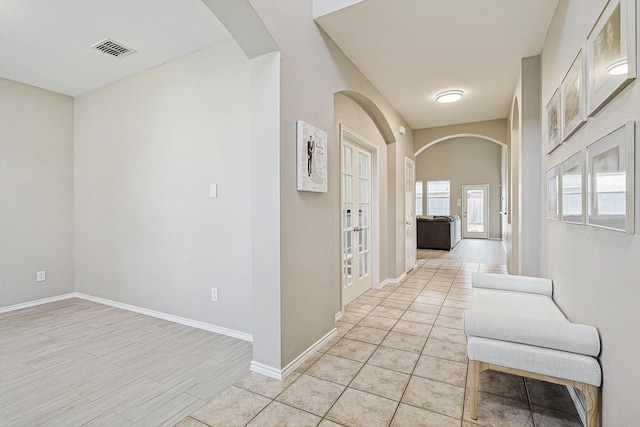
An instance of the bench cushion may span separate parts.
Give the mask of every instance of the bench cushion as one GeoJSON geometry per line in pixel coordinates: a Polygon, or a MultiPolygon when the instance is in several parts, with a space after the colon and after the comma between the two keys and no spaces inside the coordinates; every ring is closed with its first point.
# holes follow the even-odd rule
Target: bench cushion
{"type": "Polygon", "coordinates": [[[492,273],[472,272],[472,283],[474,288],[483,288],[499,290],[504,290],[545,295],[551,297],[553,288],[552,280],[545,278],[498,274],[492,273]]]}
{"type": "Polygon", "coordinates": [[[489,314],[511,316],[525,317],[550,320],[561,322],[568,322],[568,321],[550,297],[538,294],[532,294],[521,292],[514,292],[498,290],[482,289],[473,289],[472,309],[470,310],[489,314]]]}
{"type": "Polygon", "coordinates": [[[600,343],[597,330],[591,326],[571,323],[567,321],[561,322],[550,320],[526,317],[493,315],[475,311],[464,312],[463,325],[466,334],[474,336],[530,345],[597,357],[600,351],[600,343]]]}
{"type": "Polygon", "coordinates": [[[599,363],[594,357],[563,351],[529,345],[473,336],[469,336],[467,347],[469,359],[550,376],[576,381],[600,387],[602,375],[599,363]]]}

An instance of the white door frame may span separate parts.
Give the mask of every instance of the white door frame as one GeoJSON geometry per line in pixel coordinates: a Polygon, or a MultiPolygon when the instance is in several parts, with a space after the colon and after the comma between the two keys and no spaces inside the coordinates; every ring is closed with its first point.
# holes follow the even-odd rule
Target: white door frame
{"type": "Polygon", "coordinates": [[[415,207],[416,207],[415,190],[415,161],[405,156],[405,198],[404,202],[405,232],[405,273],[416,267],[417,263],[417,229],[415,207]],[[409,195],[406,187],[409,181],[411,182],[412,186],[411,195],[409,195]],[[412,166],[412,175],[410,178],[407,173],[409,164],[412,166]],[[408,251],[412,251],[408,255],[408,251]]]}
{"type": "Polygon", "coordinates": [[[378,147],[363,137],[344,125],[340,124],[340,166],[339,170],[340,176],[340,226],[339,230],[340,236],[340,248],[339,252],[340,256],[339,262],[341,279],[340,284],[341,310],[343,311],[345,306],[343,297],[344,283],[345,279],[342,266],[343,260],[343,256],[344,238],[342,230],[344,229],[344,219],[342,213],[342,201],[344,197],[344,189],[342,183],[343,145],[343,141],[347,141],[360,147],[371,153],[371,264],[370,268],[371,276],[372,288],[378,288],[380,283],[380,244],[379,185],[379,164],[378,147]]]}
{"type": "Polygon", "coordinates": [[[475,185],[462,185],[463,211],[463,217],[461,222],[462,230],[462,238],[482,238],[489,239],[489,184],[477,184],[475,185]],[[467,195],[466,193],[468,189],[482,189],[484,192],[483,215],[484,221],[484,231],[481,233],[467,232],[467,195]]]}

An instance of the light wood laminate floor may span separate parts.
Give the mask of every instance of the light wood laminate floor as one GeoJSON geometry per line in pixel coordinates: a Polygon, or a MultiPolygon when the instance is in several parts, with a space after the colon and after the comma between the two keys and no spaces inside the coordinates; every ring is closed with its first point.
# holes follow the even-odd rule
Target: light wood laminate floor
{"type": "Polygon", "coordinates": [[[139,314],[79,299],[73,298],[0,315],[0,426],[171,426],[210,400],[249,371],[252,352],[251,343],[139,314]]]}

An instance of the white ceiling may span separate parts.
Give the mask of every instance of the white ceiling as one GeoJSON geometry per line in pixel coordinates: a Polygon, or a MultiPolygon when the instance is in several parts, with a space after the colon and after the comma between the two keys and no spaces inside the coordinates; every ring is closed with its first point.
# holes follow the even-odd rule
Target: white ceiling
{"type": "MultiPolygon", "coordinates": [[[[345,4],[354,4],[323,16],[316,20],[409,124],[414,129],[507,117],[509,106],[518,76],[520,58],[539,54],[558,0],[314,0],[333,3],[331,10],[345,4]],[[464,90],[466,95],[461,102],[447,105],[436,104],[435,93],[452,88],[464,90]]],[[[68,95],[76,96],[232,37],[202,0],[0,0],[0,76],[68,95]],[[89,47],[105,38],[110,38],[136,50],[135,54],[121,58],[103,54],[89,47]]]]}
{"type": "Polygon", "coordinates": [[[220,22],[201,0],[0,0],[0,76],[6,78],[72,96],[84,93],[230,38],[231,36],[220,22]],[[110,38],[138,52],[123,58],[114,58],[89,47],[106,38],[110,38]]]}
{"type": "Polygon", "coordinates": [[[558,0],[366,0],[315,19],[318,23],[409,124],[414,129],[502,118],[506,118],[518,78],[521,58],[538,55],[541,51],[558,0]],[[462,89],[465,93],[463,100],[453,104],[437,104],[434,95],[446,89],[462,89]]]}

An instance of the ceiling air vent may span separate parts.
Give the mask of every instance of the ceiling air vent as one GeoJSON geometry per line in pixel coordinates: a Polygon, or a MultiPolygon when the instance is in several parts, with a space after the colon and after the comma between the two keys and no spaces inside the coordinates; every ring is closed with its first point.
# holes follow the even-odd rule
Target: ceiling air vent
{"type": "Polygon", "coordinates": [[[112,40],[107,38],[91,46],[91,47],[100,51],[105,54],[120,58],[124,57],[136,52],[136,51],[121,44],[112,40]]]}

